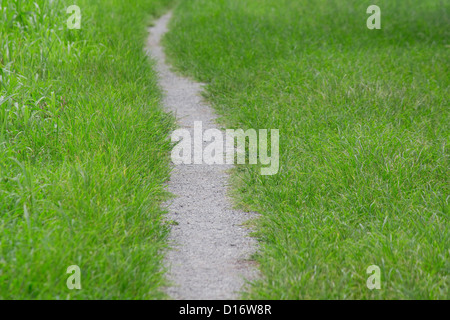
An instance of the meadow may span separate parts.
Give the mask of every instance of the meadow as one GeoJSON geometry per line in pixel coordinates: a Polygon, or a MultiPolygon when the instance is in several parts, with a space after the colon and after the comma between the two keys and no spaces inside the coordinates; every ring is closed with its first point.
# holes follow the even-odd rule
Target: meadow
{"type": "Polygon", "coordinates": [[[374,1],[300,0],[194,0],[181,1],[175,12],[165,43],[171,61],[179,71],[208,84],[205,95],[221,116],[221,124],[227,128],[280,129],[280,172],[273,176],[262,176],[256,166],[241,165],[234,172],[234,198],[242,209],[260,212],[261,216],[255,223],[262,250],[255,256],[262,273],[262,279],[253,282],[242,297],[261,299],[448,299],[450,262],[449,197],[449,42],[449,2],[433,0],[374,1]],[[366,8],[373,4],[381,8],[381,30],[368,30],[366,8]],[[381,290],[368,290],[366,268],[375,264],[381,269],[381,290]]]}
{"type": "MultiPolygon", "coordinates": [[[[238,165],[233,172],[233,198],[240,208],[261,213],[253,222],[261,249],[254,257],[262,274],[241,296],[250,299],[449,299],[450,245],[449,214],[449,2],[437,0],[368,1],[350,0],[179,0],[164,43],[171,62],[179,72],[206,83],[205,97],[215,108],[225,129],[280,129],[280,171],[274,176],[261,175],[260,166],[238,165]],[[381,30],[368,30],[366,8],[374,3],[381,8],[381,30]],[[381,290],[368,290],[366,269],[373,264],[381,268],[381,290]]],[[[144,49],[149,22],[173,5],[172,0],[53,0],[0,0],[0,299],[166,299],[162,289],[166,283],[163,256],[169,230],[161,204],[168,196],[164,185],[170,175],[170,133],[176,126],[172,115],[163,112],[157,78],[144,49]],[[68,266],[80,266],[82,290],[68,290],[66,283],[68,266]],[[80,29],[67,28],[68,5],[79,5],[82,17],[80,29]]]]}
{"type": "Polygon", "coordinates": [[[0,299],[151,299],[163,297],[160,288],[164,281],[161,259],[168,229],[162,219],[161,201],[167,197],[163,184],[170,174],[169,161],[170,144],[167,137],[174,124],[172,117],[162,111],[156,76],[144,51],[149,21],[167,9],[168,0],[126,1],[122,0],[94,1],[0,0],[0,299]],[[78,264],[81,271],[81,290],[69,290],[66,285],[67,267],[78,264]],[[67,23],[71,15],[66,12],[68,5],[78,5],[81,11],[81,29],[69,29],[67,23]]]}

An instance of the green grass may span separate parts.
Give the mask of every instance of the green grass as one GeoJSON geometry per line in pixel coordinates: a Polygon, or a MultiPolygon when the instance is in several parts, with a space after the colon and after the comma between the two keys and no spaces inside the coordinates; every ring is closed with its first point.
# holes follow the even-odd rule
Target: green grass
{"type": "Polygon", "coordinates": [[[165,43],[172,62],[182,71],[208,83],[207,96],[222,117],[223,124],[230,128],[280,129],[280,173],[274,176],[261,176],[257,167],[241,166],[235,172],[236,197],[243,207],[263,214],[258,223],[258,236],[261,241],[261,251],[257,258],[263,275],[262,279],[254,282],[245,297],[263,299],[449,299],[450,243],[449,216],[449,42],[449,2],[436,0],[374,1],[300,0],[193,0],[180,2],[165,43]],[[382,30],[368,30],[366,9],[371,3],[380,6],[382,13],[382,30]],[[366,268],[373,264],[381,268],[381,290],[368,290],[366,268]]]}
{"type": "Polygon", "coordinates": [[[143,49],[150,15],[158,15],[170,4],[171,0],[49,1],[0,0],[0,299],[84,299],[88,298],[115,299],[141,299],[162,297],[159,288],[164,281],[161,266],[161,250],[164,246],[167,232],[159,205],[166,195],[162,185],[169,175],[168,156],[171,146],[166,138],[173,126],[173,119],[162,111],[159,105],[160,97],[155,75],[143,49]],[[65,8],[74,3],[82,9],[81,30],[68,30],[66,23],[68,17],[65,8]],[[66,268],[77,264],[81,269],[81,290],[68,290],[66,268]]]}

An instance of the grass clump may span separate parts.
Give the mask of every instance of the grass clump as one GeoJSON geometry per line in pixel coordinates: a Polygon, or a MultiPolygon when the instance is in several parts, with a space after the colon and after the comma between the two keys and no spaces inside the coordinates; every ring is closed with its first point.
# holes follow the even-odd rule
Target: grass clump
{"type": "Polygon", "coordinates": [[[166,137],[174,121],[159,108],[160,94],[154,73],[143,50],[146,33],[145,27],[151,15],[159,15],[171,0],[47,1],[0,0],[0,299],[141,299],[162,297],[159,288],[163,282],[160,252],[167,234],[159,205],[165,194],[163,183],[169,176],[167,153],[171,149],[166,137]],[[78,265],[81,270],[81,290],[68,290],[66,269],[71,265],[78,265]],[[81,29],[68,29],[66,7],[76,4],[81,10],[81,29]]]}

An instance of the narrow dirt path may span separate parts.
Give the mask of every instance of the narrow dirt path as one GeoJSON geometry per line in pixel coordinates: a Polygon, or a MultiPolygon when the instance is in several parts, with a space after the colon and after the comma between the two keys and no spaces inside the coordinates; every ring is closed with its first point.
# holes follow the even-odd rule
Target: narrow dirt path
{"type": "MultiPolygon", "coordinates": [[[[174,284],[165,291],[174,299],[237,299],[246,279],[255,277],[257,272],[248,259],[256,249],[256,241],[249,236],[249,230],[241,225],[253,216],[249,214],[232,209],[232,204],[227,195],[228,165],[201,165],[178,165],[174,168],[168,190],[177,196],[169,205],[169,219],[176,222],[172,229],[171,238],[172,249],[166,255],[166,264],[169,269],[168,278],[174,284]]],[[[201,99],[202,84],[180,76],[172,72],[166,63],[163,49],[160,43],[161,37],[168,31],[167,25],[171,17],[171,12],[160,18],[149,30],[148,51],[156,63],[156,68],[160,78],[160,85],[165,93],[164,104],[167,110],[175,113],[179,127],[188,129],[193,137],[194,121],[202,121],[203,129],[218,128],[215,122],[216,116],[211,108],[201,99]]]]}

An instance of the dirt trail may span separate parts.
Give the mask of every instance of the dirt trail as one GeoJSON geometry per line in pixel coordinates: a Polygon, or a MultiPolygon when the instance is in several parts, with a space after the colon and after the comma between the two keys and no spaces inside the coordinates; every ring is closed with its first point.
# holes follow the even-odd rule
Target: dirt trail
{"type": "MultiPolygon", "coordinates": [[[[166,257],[166,264],[169,270],[168,278],[173,285],[165,291],[174,299],[237,299],[246,279],[254,278],[258,273],[248,260],[250,256],[256,249],[256,241],[249,236],[249,230],[241,225],[253,216],[251,214],[232,209],[232,204],[227,195],[228,172],[230,165],[202,165],[175,165],[169,184],[169,191],[177,196],[169,204],[169,219],[176,222],[171,231],[171,248],[166,257]]],[[[164,102],[165,109],[176,114],[179,127],[190,130],[192,136],[194,121],[202,121],[203,129],[218,128],[215,121],[216,117],[211,107],[201,99],[202,84],[198,83],[174,73],[166,63],[164,52],[160,42],[162,36],[168,31],[167,25],[171,17],[171,12],[160,18],[149,30],[148,52],[156,62],[156,68],[159,75],[160,85],[165,95],[164,102]]]]}

